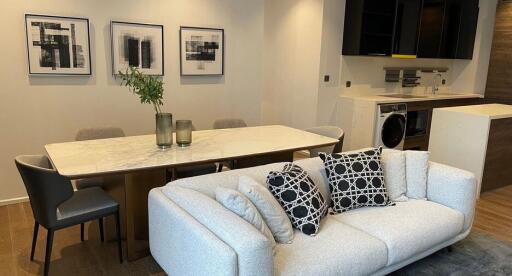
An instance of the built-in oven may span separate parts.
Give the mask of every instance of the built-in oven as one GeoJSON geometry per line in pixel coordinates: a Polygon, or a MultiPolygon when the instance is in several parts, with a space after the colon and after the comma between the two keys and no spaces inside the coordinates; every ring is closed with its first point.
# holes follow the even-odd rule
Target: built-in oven
{"type": "Polygon", "coordinates": [[[406,138],[409,137],[417,137],[424,136],[428,134],[428,127],[430,114],[430,110],[427,109],[423,110],[412,110],[407,112],[406,134],[406,138]]]}

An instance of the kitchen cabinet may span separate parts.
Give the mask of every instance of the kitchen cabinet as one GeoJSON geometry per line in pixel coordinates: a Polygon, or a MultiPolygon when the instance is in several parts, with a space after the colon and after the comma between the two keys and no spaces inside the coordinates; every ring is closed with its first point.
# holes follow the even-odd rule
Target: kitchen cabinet
{"type": "Polygon", "coordinates": [[[419,33],[418,50],[418,57],[423,58],[463,59],[472,59],[479,11],[479,0],[424,0],[421,16],[421,21],[419,33]]]}
{"type": "Polygon", "coordinates": [[[344,55],[357,55],[380,56],[390,56],[392,52],[392,48],[394,27],[396,0],[347,0],[346,3],[345,29],[344,33],[343,52],[344,55]]]}
{"type": "Polygon", "coordinates": [[[474,44],[478,18],[479,0],[346,0],[346,6],[342,55],[383,56],[458,59],[472,59],[474,44]]]}
{"type": "Polygon", "coordinates": [[[393,42],[393,55],[399,55],[414,56],[417,54],[419,26],[420,22],[420,15],[422,7],[422,0],[398,0],[396,6],[396,13],[393,42]]]}

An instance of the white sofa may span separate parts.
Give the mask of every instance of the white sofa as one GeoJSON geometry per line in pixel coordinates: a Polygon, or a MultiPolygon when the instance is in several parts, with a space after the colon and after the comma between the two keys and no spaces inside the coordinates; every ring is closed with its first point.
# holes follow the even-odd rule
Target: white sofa
{"type": "MultiPolygon", "coordinates": [[[[323,219],[319,233],[314,237],[307,236],[296,230],[293,244],[278,244],[273,251],[268,239],[253,226],[225,208],[214,200],[215,187],[220,186],[237,189],[239,175],[248,175],[264,184],[269,171],[282,169],[283,163],[268,165],[179,180],[160,188],[153,189],[149,195],[149,228],[151,254],[169,275],[384,275],[414,262],[463,239],[469,234],[473,220],[476,198],[476,185],[474,176],[469,172],[430,162],[428,174],[427,200],[412,200],[399,203],[395,206],[357,209],[341,214],[328,216],[323,219]]],[[[328,185],[322,161],[317,157],[296,162],[308,172],[326,199],[330,198],[328,185]]]]}

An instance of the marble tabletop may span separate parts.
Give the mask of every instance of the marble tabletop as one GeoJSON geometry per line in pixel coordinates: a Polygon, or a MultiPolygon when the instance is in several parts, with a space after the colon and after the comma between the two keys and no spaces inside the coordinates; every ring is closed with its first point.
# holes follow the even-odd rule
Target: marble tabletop
{"type": "Polygon", "coordinates": [[[125,173],[140,170],[226,160],[255,155],[313,148],[336,144],[338,140],[285,126],[274,125],[229,129],[193,131],[193,142],[189,147],[181,148],[175,145],[163,151],[156,146],[155,135],[147,135],[95,140],[50,144],[45,146],[46,151],[55,168],[61,175],[71,178],[91,177],[108,174],[125,173]]]}

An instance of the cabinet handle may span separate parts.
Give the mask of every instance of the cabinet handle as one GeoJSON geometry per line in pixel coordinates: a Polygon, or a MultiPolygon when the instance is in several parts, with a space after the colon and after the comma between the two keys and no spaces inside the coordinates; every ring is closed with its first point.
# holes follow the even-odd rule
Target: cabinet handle
{"type": "Polygon", "coordinates": [[[381,53],[368,53],[369,56],[387,56],[387,54],[381,53]]]}

